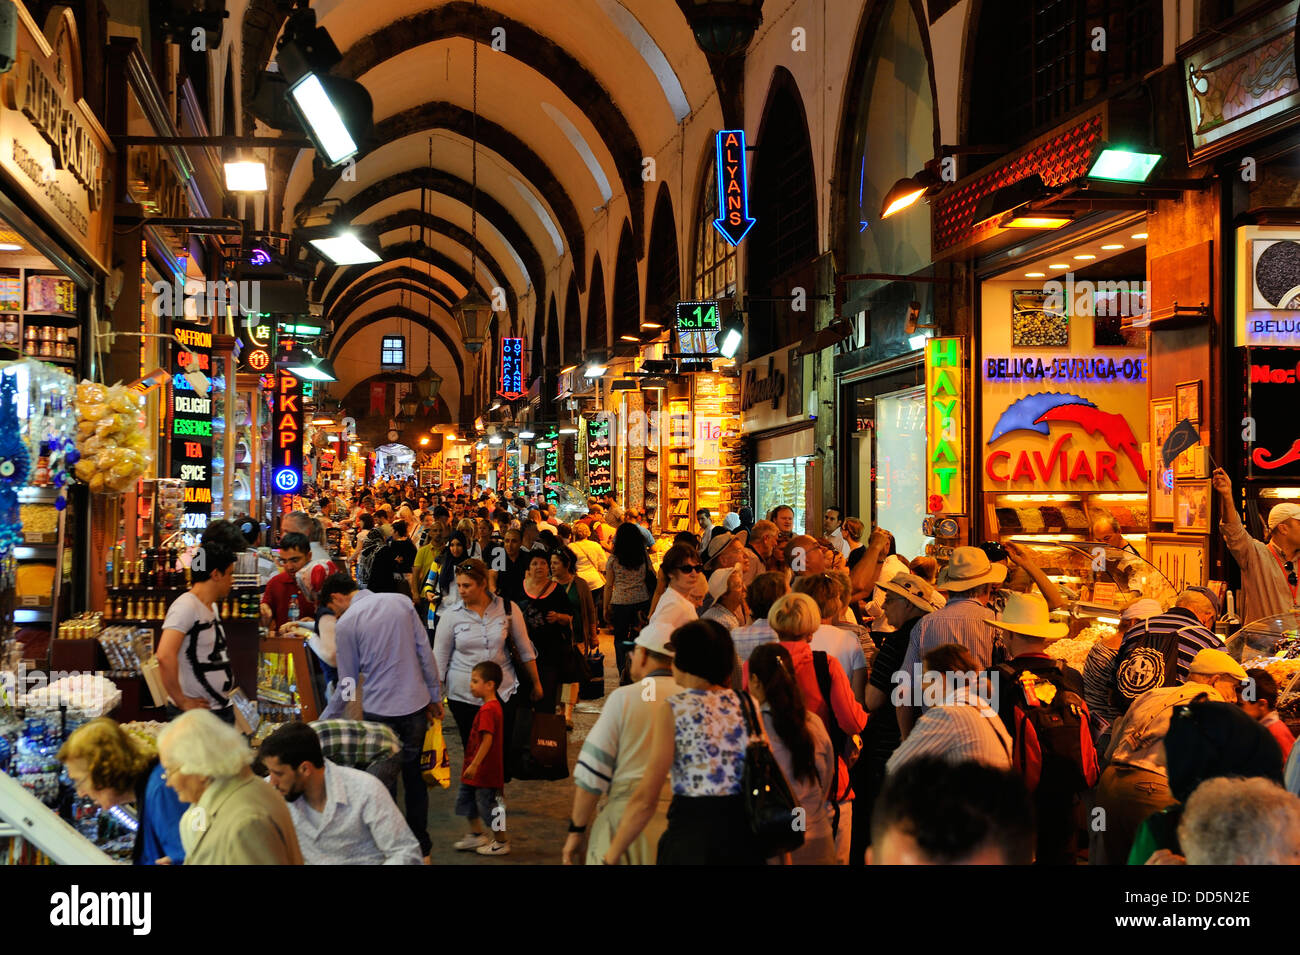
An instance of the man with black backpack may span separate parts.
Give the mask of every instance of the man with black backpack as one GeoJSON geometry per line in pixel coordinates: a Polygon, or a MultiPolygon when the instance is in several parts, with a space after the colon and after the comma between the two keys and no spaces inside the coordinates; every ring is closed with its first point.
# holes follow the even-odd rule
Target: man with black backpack
{"type": "Polygon", "coordinates": [[[1082,795],[1094,786],[1099,775],[1081,674],[1045,653],[1048,644],[1067,635],[1068,624],[1051,622],[1047,602],[1039,595],[1010,592],[1000,619],[987,621],[988,625],[1004,631],[1011,660],[990,670],[993,703],[1013,741],[1012,768],[1021,773],[1034,801],[1038,823],[1037,863],[1071,865],[1076,863],[1077,838],[1082,822],[1082,795]]]}

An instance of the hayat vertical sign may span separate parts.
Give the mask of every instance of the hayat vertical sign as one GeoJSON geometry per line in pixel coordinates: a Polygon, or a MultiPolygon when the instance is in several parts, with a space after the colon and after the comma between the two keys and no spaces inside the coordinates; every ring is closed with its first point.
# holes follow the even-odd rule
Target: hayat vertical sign
{"type": "Polygon", "coordinates": [[[300,491],[303,481],[303,432],[302,383],[296,376],[282,369],[277,375],[274,399],[272,465],[272,480],[275,492],[279,494],[291,494],[300,491]]]}
{"type": "Polygon", "coordinates": [[[927,512],[934,514],[964,514],[964,423],[966,399],[964,387],[964,355],[963,340],[958,337],[929,339],[926,344],[925,369],[927,412],[927,512]]]}
{"type": "Polygon", "coordinates": [[[175,338],[182,344],[173,344],[171,363],[171,477],[184,481],[184,528],[199,530],[207,527],[211,512],[212,409],[212,397],[198,394],[185,376],[187,371],[197,371],[211,378],[211,332],[200,326],[176,321],[173,325],[175,338]]]}
{"type": "Polygon", "coordinates": [[[748,183],[746,161],[745,133],[741,130],[720,130],[716,135],[717,200],[719,217],[713,221],[714,227],[730,245],[737,246],[756,222],[748,214],[748,183]]]}
{"type": "Polygon", "coordinates": [[[612,490],[612,465],[611,426],[610,415],[603,414],[586,420],[587,434],[587,450],[588,480],[591,496],[600,497],[612,490]]]}

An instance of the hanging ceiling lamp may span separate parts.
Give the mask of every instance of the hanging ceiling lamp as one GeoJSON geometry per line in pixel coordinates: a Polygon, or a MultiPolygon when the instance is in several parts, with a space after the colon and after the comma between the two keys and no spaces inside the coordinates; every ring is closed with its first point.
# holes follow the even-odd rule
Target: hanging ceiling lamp
{"type": "MultiPolygon", "coordinates": [[[[477,238],[476,230],[477,172],[477,84],[478,44],[476,35],[472,37],[472,127],[471,138],[472,160],[471,223],[471,265],[469,287],[465,295],[453,308],[467,350],[472,354],[477,354],[483,347],[486,341],[486,329],[491,317],[491,305],[477,288],[476,258],[477,238]]],[[[476,17],[478,5],[475,1],[475,11],[476,17]]]]}

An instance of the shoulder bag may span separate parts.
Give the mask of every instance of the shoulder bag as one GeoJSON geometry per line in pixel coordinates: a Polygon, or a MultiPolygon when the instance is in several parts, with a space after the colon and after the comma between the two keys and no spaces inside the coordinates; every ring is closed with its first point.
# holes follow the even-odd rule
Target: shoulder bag
{"type": "Polygon", "coordinates": [[[739,692],[738,697],[749,735],[742,777],[742,796],[749,824],[763,857],[769,858],[800,848],[806,839],[803,827],[795,824],[800,807],[763,733],[752,698],[746,692],[739,692]]]}

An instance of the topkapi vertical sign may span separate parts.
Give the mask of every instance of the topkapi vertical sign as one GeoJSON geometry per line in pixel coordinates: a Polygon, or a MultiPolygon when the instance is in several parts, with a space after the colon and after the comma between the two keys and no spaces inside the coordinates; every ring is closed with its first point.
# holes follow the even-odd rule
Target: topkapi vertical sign
{"type": "Polygon", "coordinates": [[[284,370],[277,372],[273,422],[272,476],[275,492],[279,494],[291,494],[300,490],[303,480],[303,430],[302,383],[296,376],[284,370]]]}
{"type": "Polygon", "coordinates": [[[741,130],[720,130],[716,135],[716,160],[719,217],[712,222],[716,230],[733,246],[738,245],[756,221],[748,214],[748,183],[746,161],[745,133],[741,130]]]}

